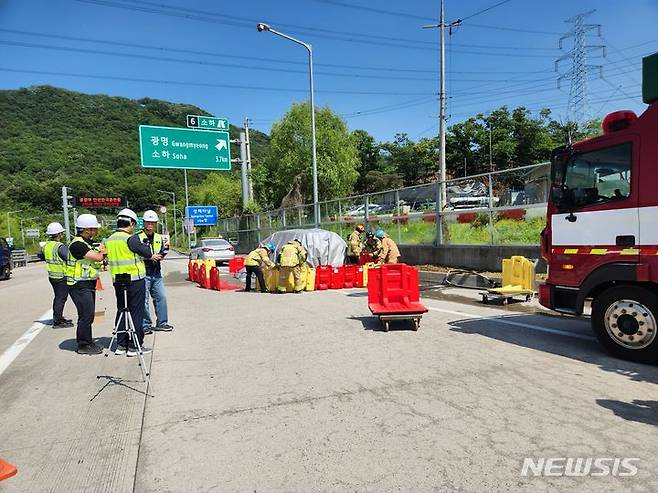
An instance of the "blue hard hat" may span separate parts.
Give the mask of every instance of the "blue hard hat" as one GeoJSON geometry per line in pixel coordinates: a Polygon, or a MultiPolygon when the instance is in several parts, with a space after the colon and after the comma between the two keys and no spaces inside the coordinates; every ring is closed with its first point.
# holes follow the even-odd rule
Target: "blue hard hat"
{"type": "Polygon", "coordinates": [[[273,252],[277,249],[273,243],[269,243],[264,246],[270,251],[273,252]]]}
{"type": "Polygon", "coordinates": [[[384,238],[385,234],[385,233],[382,229],[378,229],[375,233],[375,236],[378,238],[384,238]]]}

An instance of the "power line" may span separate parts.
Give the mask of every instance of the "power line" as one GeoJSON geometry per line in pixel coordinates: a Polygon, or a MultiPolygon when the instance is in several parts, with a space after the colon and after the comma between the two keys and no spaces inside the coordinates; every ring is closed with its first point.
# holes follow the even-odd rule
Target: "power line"
{"type": "MultiPolygon", "coordinates": [[[[194,60],[133,53],[127,53],[85,48],[80,48],[51,45],[5,40],[0,40],[0,44],[25,48],[31,48],[56,51],[61,51],[130,58],[197,65],[235,68],[240,69],[262,71],[270,71],[288,73],[298,73],[307,74],[305,70],[288,69],[276,67],[269,67],[258,65],[249,65],[229,63],[223,63],[198,60],[194,60]]],[[[413,77],[385,75],[354,74],[343,72],[329,72],[317,71],[316,75],[347,78],[357,78],[381,80],[432,81],[436,79],[428,77],[413,77]]],[[[504,82],[506,79],[455,79],[460,82],[504,82]]],[[[165,48],[159,51],[167,51],[165,48]]],[[[268,59],[260,59],[264,62],[268,59]]]]}
{"type": "Polygon", "coordinates": [[[462,22],[482,14],[503,5],[507,3],[512,0],[503,0],[491,6],[476,12],[460,19],[462,22]]]}
{"type": "MultiPolygon", "coordinates": [[[[167,6],[161,6],[167,9],[121,3],[107,0],[74,0],[81,3],[117,8],[172,17],[181,18],[188,20],[228,25],[233,27],[252,30],[256,20],[213,13],[191,14],[187,12],[202,12],[189,9],[177,12],[175,7],[167,6]]],[[[340,41],[415,50],[434,51],[438,50],[434,43],[411,40],[406,40],[402,43],[389,42],[392,38],[388,37],[369,35],[364,35],[360,33],[345,33],[352,37],[328,34],[321,34],[321,32],[330,33],[336,33],[341,32],[309,27],[296,26],[280,22],[280,26],[288,26],[291,33],[340,41]],[[427,44],[422,46],[417,44],[419,43],[427,44]],[[407,43],[416,43],[415,45],[407,43]]],[[[484,52],[460,51],[460,53],[487,56],[524,57],[551,58],[547,55],[527,55],[484,52]]],[[[144,5],[159,5],[148,2],[140,2],[144,5]]]]}
{"type": "MultiPolygon", "coordinates": [[[[283,59],[234,55],[207,51],[165,47],[158,45],[152,45],[114,41],[103,39],[26,31],[0,28],[0,32],[19,35],[88,43],[92,43],[115,46],[185,54],[193,54],[203,56],[209,56],[221,58],[236,59],[292,65],[307,66],[307,62],[296,61],[287,59],[283,59]]],[[[320,67],[356,69],[365,71],[411,73],[426,73],[437,74],[438,70],[404,68],[396,67],[368,66],[324,63],[315,63],[314,66],[320,67]]],[[[454,74],[486,74],[490,75],[494,73],[490,71],[453,71],[454,74]]],[[[531,74],[537,72],[517,71],[498,71],[494,74],[531,74]]],[[[476,47],[485,45],[472,45],[476,47]]]]}
{"type": "Polygon", "coordinates": [[[425,98],[417,99],[393,105],[389,105],[377,108],[348,113],[343,113],[339,115],[345,118],[354,118],[363,116],[367,116],[410,108],[426,104],[437,99],[435,96],[430,98],[425,98]]]}
{"type": "Polygon", "coordinates": [[[471,27],[483,29],[498,30],[504,31],[526,33],[531,34],[554,35],[561,35],[561,32],[546,31],[536,30],[531,30],[518,28],[514,28],[503,26],[482,25],[482,24],[467,23],[461,26],[462,28],[467,27],[471,27]]]}
{"type": "MultiPolygon", "coordinates": [[[[253,20],[237,21],[219,18],[219,14],[210,14],[216,17],[209,17],[207,13],[203,15],[189,14],[190,10],[186,10],[181,12],[176,12],[174,8],[170,7],[166,10],[159,8],[146,7],[138,5],[130,5],[104,0],[74,0],[81,3],[96,5],[121,9],[185,19],[195,21],[227,25],[238,28],[253,30],[254,25],[257,21],[253,20]]],[[[297,28],[287,29],[294,34],[301,34],[321,38],[380,46],[386,46],[400,48],[435,51],[436,48],[429,46],[421,46],[409,44],[392,43],[384,40],[376,40],[349,38],[328,34],[321,34],[319,31],[312,28],[297,28]]],[[[282,23],[281,26],[287,25],[282,23]]],[[[361,36],[357,34],[353,36],[361,36]]]]}
{"type": "MultiPolygon", "coordinates": [[[[104,75],[64,72],[17,69],[9,67],[0,67],[0,72],[20,73],[40,75],[87,78],[105,80],[114,80],[132,82],[155,83],[159,84],[223,88],[257,90],[279,92],[296,92],[307,93],[307,89],[282,88],[259,86],[229,84],[207,83],[196,81],[183,81],[145,78],[125,77],[106,74],[104,75]]],[[[420,95],[428,96],[432,93],[426,92],[401,92],[367,91],[329,90],[316,90],[315,93],[338,94],[363,95],[409,96],[420,95]]]]}
{"type": "MultiPolygon", "coordinates": [[[[435,42],[426,41],[417,39],[395,37],[388,35],[385,36],[381,35],[367,34],[360,32],[354,32],[328,29],[315,26],[306,26],[272,21],[278,26],[299,31],[304,31],[310,35],[314,35],[319,32],[338,35],[378,40],[379,41],[397,41],[405,43],[410,43],[422,45],[436,46],[435,42]]],[[[247,27],[251,29],[254,23],[259,21],[258,19],[231,15],[203,10],[196,10],[185,7],[184,12],[190,12],[204,16],[209,16],[247,23],[247,27]]],[[[459,44],[455,44],[455,46],[474,48],[503,49],[551,51],[555,51],[555,48],[510,47],[487,45],[459,44]]],[[[164,4],[160,4],[143,0],[120,0],[126,3],[130,2],[140,5],[146,5],[161,9],[181,10],[178,7],[164,4]]],[[[512,0],[506,0],[500,4],[507,2],[512,0]]],[[[489,10],[494,7],[485,10],[489,10]]]]}
{"type": "Polygon", "coordinates": [[[437,20],[433,17],[429,16],[420,16],[404,12],[387,10],[359,5],[351,4],[335,0],[312,0],[318,3],[328,4],[351,9],[359,10],[386,15],[398,17],[402,17],[425,21],[432,21],[437,20]]]}

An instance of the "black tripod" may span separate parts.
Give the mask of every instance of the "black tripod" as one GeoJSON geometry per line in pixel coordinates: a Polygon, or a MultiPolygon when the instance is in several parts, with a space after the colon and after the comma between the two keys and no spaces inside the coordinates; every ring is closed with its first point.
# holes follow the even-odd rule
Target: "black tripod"
{"type": "Polygon", "coordinates": [[[136,349],[138,358],[138,363],[142,371],[143,381],[147,383],[147,389],[151,387],[150,374],[147,368],[144,360],[142,347],[137,336],[133,320],[128,306],[127,289],[130,284],[130,274],[120,274],[115,277],[115,289],[119,289],[123,292],[124,306],[120,311],[113,330],[112,338],[108,347],[108,352],[104,355],[108,357],[113,345],[117,338],[117,334],[127,334],[129,339],[136,349]],[[120,329],[123,320],[125,328],[120,330],[120,329]]]}

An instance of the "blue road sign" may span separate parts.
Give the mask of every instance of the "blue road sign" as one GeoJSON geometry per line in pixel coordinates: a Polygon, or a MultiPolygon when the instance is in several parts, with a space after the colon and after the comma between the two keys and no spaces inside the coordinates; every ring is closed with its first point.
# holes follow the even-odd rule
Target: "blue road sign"
{"type": "Polygon", "coordinates": [[[195,226],[213,226],[217,224],[218,214],[218,206],[190,206],[186,208],[186,216],[191,219],[192,219],[195,226]]]}

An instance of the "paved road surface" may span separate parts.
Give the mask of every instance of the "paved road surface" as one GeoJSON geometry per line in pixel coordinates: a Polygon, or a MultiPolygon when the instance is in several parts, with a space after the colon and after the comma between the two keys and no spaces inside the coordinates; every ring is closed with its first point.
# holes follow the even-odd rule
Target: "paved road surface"
{"type": "MultiPolygon", "coordinates": [[[[165,269],[173,331],[146,337],[156,350],[147,362],[152,372],[152,397],[146,397],[136,360],[123,357],[92,357],[75,355],[74,329],[52,329],[37,322],[49,309],[50,289],[40,265],[17,269],[11,281],[0,283],[0,305],[4,323],[0,331],[0,358],[31,327],[33,339],[0,375],[0,456],[19,467],[19,475],[0,484],[0,492],[87,491],[125,492],[256,491],[496,491],[622,491],[658,491],[658,368],[614,360],[601,352],[584,321],[503,310],[460,301],[453,295],[425,300],[431,308],[417,333],[402,327],[385,334],[369,314],[363,290],[340,290],[280,296],[202,290],[185,281],[185,261],[168,259],[165,269]],[[559,458],[638,458],[635,477],[522,477],[523,458],[559,458]]],[[[95,326],[95,337],[108,344],[114,312],[113,293],[106,277],[100,305],[109,309],[95,326]]],[[[66,315],[74,317],[73,304],[67,303],[66,315]]]]}

